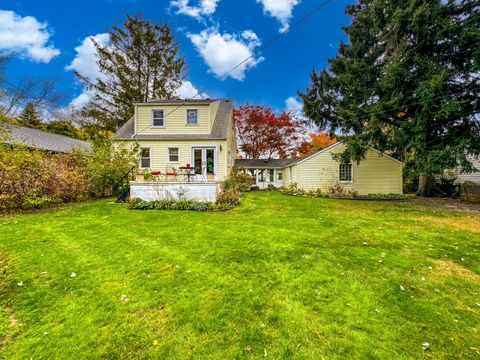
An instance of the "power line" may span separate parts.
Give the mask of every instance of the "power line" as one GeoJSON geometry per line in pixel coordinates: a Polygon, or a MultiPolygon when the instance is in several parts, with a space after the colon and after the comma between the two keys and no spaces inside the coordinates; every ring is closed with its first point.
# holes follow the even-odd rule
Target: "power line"
{"type": "MultiPolygon", "coordinates": [[[[325,0],[319,4],[294,23],[287,29],[282,31],[275,36],[259,47],[258,52],[265,50],[268,47],[290,32],[293,29],[297,27],[302,23],[311,17],[328,4],[334,0],[325,0]]],[[[188,103],[188,101],[192,100],[203,93],[213,85],[217,83],[220,79],[215,79],[204,87],[197,91],[197,93],[189,98],[185,99],[182,103],[166,114],[164,117],[166,117],[172,113],[188,103]]],[[[234,66],[225,73],[222,77],[224,78],[244,64],[254,58],[255,54],[252,54],[234,66]]],[[[141,132],[149,127],[148,126],[139,131],[137,132],[141,132]]]]}

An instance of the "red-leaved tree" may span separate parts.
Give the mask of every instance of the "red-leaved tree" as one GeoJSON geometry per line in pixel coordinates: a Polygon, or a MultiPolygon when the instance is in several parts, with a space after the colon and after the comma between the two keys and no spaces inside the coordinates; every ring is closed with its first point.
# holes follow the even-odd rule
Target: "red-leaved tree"
{"type": "Polygon", "coordinates": [[[286,158],[292,156],[296,156],[299,141],[304,130],[304,125],[302,121],[295,118],[291,112],[284,112],[276,115],[270,107],[262,105],[251,104],[247,102],[234,110],[235,121],[237,134],[237,141],[241,156],[248,159],[263,158],[267,159],[274,158],[286,158]]]}

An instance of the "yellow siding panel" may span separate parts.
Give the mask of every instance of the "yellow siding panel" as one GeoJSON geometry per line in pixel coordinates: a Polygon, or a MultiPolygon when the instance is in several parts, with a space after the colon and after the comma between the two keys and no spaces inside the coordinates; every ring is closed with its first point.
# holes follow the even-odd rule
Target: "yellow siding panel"
{"type": "Polygon", "coordinates": [[[226,141],[196,140],[178,140],[174,141],[154,140],[137,140],[139,141],[116,142],[116,147],[124,145],[127,146],[135,146],[136,143],[139,147],[149,147],[151,152],[151,170],[158,170],[165,173],[167,167],[175,167],[184,166],[188,163],[193,164],[193,160],[191,154],[191,148],[196,145],[201,146],[216,146],[217,150],[217,180],[222,182],[227,175],[226,156],[228,147],[226,141]],[[167,162],[167,151],[168,147],[178,147],[180,152],[180,162],[171,163],[167,162]]]}
{"type": "Polygon", "coordinates": [[[210,105],[206,104],[178,105],[137,105],[135,114],[136,122],[136,134],[209,134],[219,106],[218,100],[210,105]],[[165,128],[160,128],[151,127],[151,112],[154,110],[164,110],[164,118],[165,128]],[[186,125],[187,109],[198,109],[198,125],[186,125]]]}
{"type": "MultiPolygon", "coordinates": [[[[354,190],[363,195],[377,193],[390,194],[388,193],[402,194],[402,164],[392,159],[373,150],[368,150],[366,157],[360,164],[353,163],[353,182],[349,183],[340,183],[344,188],[354,190]]],[[[297,173],[294,178],[300,188],[309,189],[314,189],[319,188],[323,191],[328,191],[329,187],[339,183],[339,163],[332,158],[332,154],[337,153],[342,153],[345,147],[342,143],[324,152],[316,155],[296,165],[297,173]]]]}

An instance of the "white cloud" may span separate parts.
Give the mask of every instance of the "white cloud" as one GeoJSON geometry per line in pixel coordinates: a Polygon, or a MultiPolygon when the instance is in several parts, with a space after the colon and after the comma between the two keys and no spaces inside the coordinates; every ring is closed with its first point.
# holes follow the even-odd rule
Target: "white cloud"
{"type": "Polygon", "coordinates": [[[300,119],[304,119],[306,117],[305,116],[303,112],[303,104],[294,97],[290,97],[285,100],[285,110],[288,111],[292,112],[296,118],[300,119]]]}
{"type": "Polygon", "coordinates": [[[50,42],[51,33],[47,30],[48,24],[38,22],[35,18],[30,16],[22,17],[12,11],[0,10],[0,52],[16,52],[25,57],[33,61],[47,63],[54,57],[59,55],[60,51],[53,46],[50,42]]]}
{"type": "Polygon", "coordinates": [[[171,7],[176,8],[176,14],[181,14],[193,17],[200,20],[204,16],[210,16],[216,11],[217,3],[221,0],[200,0],[197,6],[189,6],[190,0],[173,0],[169,3],[171,7]]]}
{"type": "Polygon", "coordinates": [[[71,64],[66,67],[66,69],[76,71],[86,78],[90,83],[95,83],[99,78],[103,78],[104,76],[100,71],[97,62],[97,53],[92,38],[99,44],[104,45],[109,42],[109,33],[102,33],[92,36],[86,37],[79,46],[75,47],[76,55],[71,64]]]}
{"type": "Polygon", "coordinates": [[[72,100],[69,105],[75,108],[80,108],[88,104],[88,103],[93,96],[94,95],[93,91],[89,90],[84,90],[81,94],[72,100]]]}
{"type": "MultiPolygon", "coordinates": [[[[105,75],[101,73],[97,61],[97,53],[92,38],[98,43],[102,45],[108,44],[109,40],[109,33],[102,33],[92,36],[86,37],[79,46],[75,47],[76,54],[70,65],[69,65],[64,69],[69,70],[76,71],[86,78],[90,82],[94,84],[99,79],[104,79],[105,75]]],[[[70,105],[76,108],[80,108],[87,104],[94,94],[92,90],[85,89],[80,95],[73,99],[70,105]]]]}
{"type": "Polygon", "coordinates": [[[292,16],[292,11],[294,7],[300,3],[300,0],[257,0],[263,7],[264,13],[276,18],[280,22],[282,26],[280,31],[284,31],[288,29],[289,25],[289,21],[292,16]]]}
{"type": "Polygon", "coordinates": [[[198,89],[189,81],[184,81],[180,87],[176,90],[176,95],[182,99],[189,99],[195,97],[195,99],[209,98],[207,97],[209,96],[205,93],[198,94],[198,89]]]}
{"type": "Polygon", "coordinates": [[[250,30],[246,30],[240,35],[224,33],[224,34],[219,33],[217,29],[213,28],[209,28],[198,34],[189,34],[188,36],[203,59],[210,69],[210,71],[220,78],[224,78],[228,76],[241,81],[245,78],[245,72],[249,69],[254,67],[265,59],[262,57],[256,57],[254,53],[256,48],[262,45],[256,34],[250,30]],[[251,56],[252,58],[240,65],[238,64],[251,56]]]}

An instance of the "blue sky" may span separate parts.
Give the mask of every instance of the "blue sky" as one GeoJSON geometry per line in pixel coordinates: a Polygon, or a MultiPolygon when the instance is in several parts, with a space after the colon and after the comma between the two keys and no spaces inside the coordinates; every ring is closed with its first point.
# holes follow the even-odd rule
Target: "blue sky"
{"type": "MultiPolygon", "coordinates": [[[[347,40],[341,28],[349,23],[349,19],[344,13],[344,7],[352,1],[334,0],[309,19],[262,52],[258,52],[259,47],[319,4],[319,1],[309,0],[98,0],[68,1],[30,0],[24,1],[2,0],[0,7],[0,52],[16,52],[7,69],[8,78],[14,82],[26,76],[38,77],[50,76],[59,78],[59,88],[69,95],[67,103],[81,104],[88,97],[74,76],[72,68],[95,76],[96,72],[89,36],[98,36],[103,41],[108,41],[104,34],[114,25],[124,18],[126,13],[133,14],[140,12],[145,18],[159,22],[167,21],[180,44],[181,54],[186,57],[188,67],[187,82],[182,90],[182,95],[192,96],[196,89],[200,89],[218,79],[205,93],[210,97],[231,97],[239,104],[247,101],[270,105],[277,110],[285,110],[287,100],[308,84],[310,71],[314,68],[318,70],[327,65],[327,60],[335,55],[339,42],[347,40]],[[251,54],[255,56],[252,62],[225,77],[225,71],[251,54]]],[[[288,107],[293,108],[299,105],[290,99],[288,107]]]]}

